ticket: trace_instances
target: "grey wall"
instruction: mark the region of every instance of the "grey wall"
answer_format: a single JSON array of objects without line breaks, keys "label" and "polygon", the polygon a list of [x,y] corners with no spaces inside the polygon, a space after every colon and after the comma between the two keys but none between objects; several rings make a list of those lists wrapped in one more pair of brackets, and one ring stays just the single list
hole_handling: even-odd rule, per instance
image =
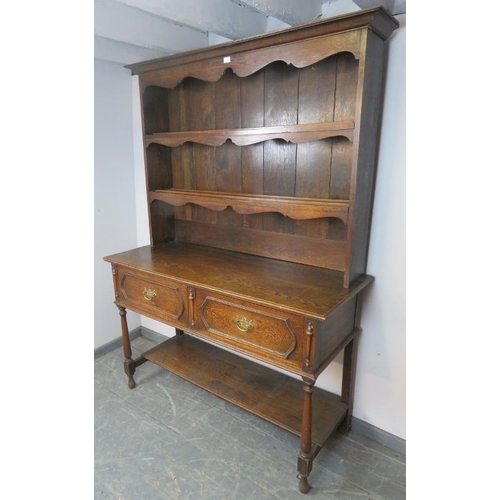
[{"label": "grey wall", "polygon": [[[94,59],[94,244],[94,348],[99,347],[116,338],[121,334],[118,310],[113,304],[114,296],[110,264],[103,261],[101,257],[135,247],[137,243],[134,170],[132,135],[132,85],[130,72],[120,65]],[[130,329],[136,328],[140,323],[139,315],[129,312],[127,316]]]}]

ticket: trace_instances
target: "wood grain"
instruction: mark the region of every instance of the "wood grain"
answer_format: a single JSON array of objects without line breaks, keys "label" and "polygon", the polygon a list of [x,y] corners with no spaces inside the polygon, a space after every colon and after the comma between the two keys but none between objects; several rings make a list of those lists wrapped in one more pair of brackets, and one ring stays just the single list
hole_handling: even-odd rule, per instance
[{"label": "wood grain", "polygon": [[[232,128],[241,128],[241,103],[240,80],[231,71],[227,71],[217,83],[215,90],[215,102],[216,110],[215,125],[217,129]],[[215,174],[216,190],[219,191],[236,193],[241,192],[241,149],[232,143],[226,143],[221,148],[216,148],[215,159]],[[234,212],[230,211],[217,214],[217,220],[218,224],[242,227],[242,217]]]},{"label": "wood grain", "polygon": [[[267,67],[265,71],[265,126],[290,125],[297,125],[298,70],[279,62]],[[295,196],[296,145],[275,140],[264,143],[264,194],[287,196]],[[292,234],[294,228],[293,221],[285,219],[281,214],[264,214],[263,219],[263,228],[267,230]]]},{"label": "wood grain", "polygon": [[[333,120],[334,110],[334,92],[336,76],[336,67],[335,60],[327,59],[305,69],[300,72],[299,88],[298,117],[299,123],[313,124],[319,122],[328,122]],[[329,189],[331,162],[331,140],[315,140],[317,141],[297,145],[297,154],[296,187],[295,192],[296,196],[303,197],[329,198]],[[328,226],[327,220],[303,222],[295,223],[294,230],[296,234],[321,238],[326,238]]]},{"label": "wood grain", "polygon": [[[193,79],[191,83],[191,99],[193,111],[190,127],[197,130],[208,131],[215,129],[215,88],[213,83],[207,83]],[[195,175],[195,184],[197,189],[208,190],[216,190],[215,171],[215,148],[211,147],[206,147],[199,144],[192,144]],[[202,207],[195,207],[193,211],[193,220],[215,223],[217,218],[215,213]]]},{"label": "wood grain", "polygon": [[290,43],[342,32],[360,30],[368,28],[385,40],[399,26],[398,21],[383,8],[377,7],[371,9],[367,9],[325,19],[311,23],[301,25],[269,34],[260,35],[237,41],[166,57],[125,66],[135,74],[145,75],[148,73],[163,69],[171,69],[178,66],[200,61],[217,59],[225,56],[286,43]]},{"label": "wood grain", "polygon": [[358,293],[374,279],[368,276],[361,277],[349,288],[343,287],[343,273],[332,270],[257,256],[198,245],[173,242],[163,245],[142,247],[106,257],[106,261],[161,276],[193,286],[245,299],[264,305],[277,307],[283,310],[323,320],[337,307],[351,296]]},{"label": "wood grain", "polygon": [[375,173],[378,154],[379,134],[381,118],[380,112],[386,56],[386,48],[382,40],[371,32],[367,32],[364,42],[366,49],[360,61],[358,79],[363,81],[363,85],[358,87],[357,121],[361,124],[356,131],[355,141],[357,149],[354,155],[352,179],[350,187],[350,199],[357,206],[349,215],[347,242],[345,287],[359,276],[365,273],[371,222]]},{"label": "wood grain", "polygon": [[[356,96],[358,85],[358,62],[347,54],[341,54],[336,58],[337,70],[335,94],[334,120],[341,120],[352,118],[356,112]],[[349,199],[353,160],[353,147],[352,143],[340,137],[332,141],[331,166],[331,174],[329,188],[329,196],[332,198]],[[345,241],[346,237],[345,226],[339,225],[334,221],[330,221],[328,229],[328,238]]]},{"label": "wood grain", "polygon": [[166,89],[152,85],[146,88],[142,96],[143,127],[146,134],[166,132],[170,131],[169,121],[168,92]]},{"label": "wood grain", "polygon": [[146,168],[147,172],[146,181],[148,190],[168,189],[173,187],[171,149],[157,144],[151,144],[146,150]]},{"label": "wood grain", "polygon": [[275,233],[258,229],[229,227],[178,220],[175,224],[175,239],[180,242],[197,244],[276,259],[330,269],[338,271],[344,271],[345,259],[345,242],[319,239],[281,233]]},{"label": "wood grain", "polygon": [[[269,421],[299,436],[302,424],[302,384],[298,381],[268,368],[262,366],[193,338],[189,334],[174,337],[143,354],[145,358],[200,387]],[[314,415],[312,425],[312,442],[321,446],[346,415],[347,407],[338,396],[320,389],[315,389],[314,398]]]},{"label": "wood grain", "polygon": [[[198,289],[196,300],[197,304],[196,315],[197,321],[193,328],[192,333],[198,337],[227,348],[234,352],[244,354],[297,374],[310,376],[310,369],[304,363],[305,340],[302,331],[304,327],[304,319],[300,316],[255,304],[232,297]],[[246,331],[241,331],[236,324],[236,321],[250,321],[253,325]]]},{"label": "wood grain", "polygon": [[[129,66],[140,77],[151,239],[152,245],[105,257],[112,265],[116,304],[120,310],[126,374],[133,389],[135,369],[147,359],[220,396],[301,436],[301,449],[298,457],[299,489],[306,494],[313,459],[333,429],[340,424],[348,433],[353,405],[357,340],[359,336],[360,294],[374,279],[364,274],[371,216],[385,56],[384,41],[399,24],[384,8],[375,8],[201,50]],[[130,341],[126,319],[126,308],[175,327],[178,335],[132,361]],[[319,374],[345,348],[341,398],[312,387]],[[303,383],[216,347],[220,346],[302,377]],[[192,337],[210,340],[214,345],[205,344]]]},{"label": "wood grain", "polygon": [[172,66],[168,73],[157,71],[148,72],[144,76],[146,84],[173,88],[189,76],[194,78],[209,82],[215,82],[220,80],[228,69],[232,70],[238,77],[246,77],[251,75],[275,61],[281,61],[296,69],[306,67],[335,54],[345,51],[351,52],[355,57],[359,57],[359,42],[360,36],[359,32],[354,31],[346,33],[327,35],[319,38],[307,40],[271,47],[267,47],[242,53],[236,53],[230,56],[230,62],[224,63],[224,56],[214,57],[204,64],[197,61],[177,66]]},{"label": "wood grain", "polygon": [[[264,125],[264,71],[262,70],[246,78],[241,80],[241,126],[247,128],[262,128]],[[262,142],[242,148],[241,164],[242,174],[242,193],[253,194],[262,194],[264,187],[263,170],[264,172],[264,146]],[[243,227],[262,229],[262,215],[243,216]]]},{"label": "wood grain", "polygon": [[[184,126],[182,122],[182,114],[184,110],[181,108],[180,89],[176,88],[168,92],[169,125],[169,129],[174,132],[182,130]],[[172,183],[174,188],[186,188],[187,186],[184,180],[185,174],[184,174],[182,158],[182,148],[172,148],[171,151],[172,177]],[[186,211],[185,207],[180,207],[175,209],[175,218],[186,218]]]},{"label": "wood grain", "polygon": [[229,207],[239,214],[250,214],[274,212],[278,212],[293,219],[315,219],[329,217],[335,217],[347,222],[349,207],[349,202],[345,200],[338,200],[262,195],[224,193],[212,191],[169,189],[149,192],[149,200],[160,200],[175,206],[180,206],[191,203],[219,212]]},{"label": "wood grain", "polygon": [[246,146],[273,139],[281,139],[288,142],[299,144],[337,136],[342,136],[352,140],[354,124],[353,120],[348,120],[340,122],[332,122],[327,119],[323,122],[294,125],[285,125],[264,127],[211,130],[196,130],[183,132],[161,133],[146,135],[145,140],[146,145],[153,143],[174,147],[179,146],[187,142],[193,142],[213,146],[220,146],[230,139],[236,146]]},{"label": "wood grain", "polygon": [[150,220],[150,233],[152,242],[154,245],[163,243],[174,240],[175,236],[174,215],[174,207],[158,201],[152,201],[149,206]]}]

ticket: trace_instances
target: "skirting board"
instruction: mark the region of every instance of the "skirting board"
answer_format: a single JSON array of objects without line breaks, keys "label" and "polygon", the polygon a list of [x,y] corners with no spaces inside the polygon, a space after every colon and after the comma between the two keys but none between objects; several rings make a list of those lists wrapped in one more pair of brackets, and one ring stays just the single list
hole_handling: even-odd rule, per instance
[{"label": "skirting board", "polygon": [[[123,338],[119,337],[95,349],[94,350],[94,359],[95,359],[105,354],[122,346],[122,339]],[[142,336],[142,332],[145,328],[139,327],[129,332],[130,340],[132,340]]]},{"label": "skirting board", "polygon": [[[406,440],[400,438],[355,417],[352,418],[352,429],[356,432],[385,446],[401,454],[406,455]],[[167,337],[144,327],[138,327],[130,332],[130,339],[132,340],[142,336],[156,343],[164,341]],[[122,346],[122,337],[120,337],[94,350],[94,359]]]},{"label": "skirting board", "polygon": [[394,451],[403,455],[406,455],[406,440],[387,432],[353,416],[352,421],[352,430],[387,447]]}]

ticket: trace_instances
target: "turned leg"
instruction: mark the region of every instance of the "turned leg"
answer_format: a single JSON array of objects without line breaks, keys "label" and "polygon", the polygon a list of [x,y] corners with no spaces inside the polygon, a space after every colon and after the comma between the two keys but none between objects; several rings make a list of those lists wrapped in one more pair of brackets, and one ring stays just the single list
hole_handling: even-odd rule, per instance
[{"label": "turned leg", "polygon": [[301,493],[308,493],[310,489],[308,478],[310,472],[312,468],[313,457],[312,454],[312,436],[311,432],[312,428],[312,398],[314,381],[306,380],[304,378],[304,383],[303,387],[304,391],[304,397],[303,412],[301,434],[301,449],[298,458],[298,470],[300,478],[299,483],[299,489]]},{"label": "turned leg", "polygon": [[135,388],[136,386],[133,376],[135,372],[135,363],[132,358],[132,353],[126,316],[127,313],[125,307],[118,306],[119,312],[121,319],[122,338],[124,358],[125,358],[124,365],[124,370],[128,377],[128,387],[131,389]]},{"label": "turned leg", "polygon": [[356,365],[359,337],[359,331],[345,348],[344,353],[341,399],[348,407],[346,416],[339,428],[340,433],[347,435],[350,432],[351,428],[353,405]]}]

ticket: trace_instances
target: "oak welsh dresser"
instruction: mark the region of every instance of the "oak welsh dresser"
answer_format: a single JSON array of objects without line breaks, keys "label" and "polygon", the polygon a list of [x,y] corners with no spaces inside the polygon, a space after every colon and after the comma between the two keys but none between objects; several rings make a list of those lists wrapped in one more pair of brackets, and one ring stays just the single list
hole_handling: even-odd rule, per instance
[{"label": "oak welsh dresser", "polygon": [[[294,27],[290,29],[128,66],[139,78],[142,103],[142,115],[151,244],[104,258],[112,265],[116,304],[121,318],[125,370],[130,388],[135,388],[135,369],[148,360],[227,400],[300,436],[298,463],[300,492],[309,492],[308,476],[315,456],[335,428],[347,434],[351,425],[357,346],[360,333],[360,295],[373,279],[365,274],[374,185],[386,52],[385,41],[398,26],[397,20],[380,7]],[[133,360],[126,317],[128,309],[175,327],[176,335]],[[343,349],[344,353],[342,388],[340,396],[314,387],[317,377]],[[271,368],[276,367],[300,377],[291,377]]]}]

